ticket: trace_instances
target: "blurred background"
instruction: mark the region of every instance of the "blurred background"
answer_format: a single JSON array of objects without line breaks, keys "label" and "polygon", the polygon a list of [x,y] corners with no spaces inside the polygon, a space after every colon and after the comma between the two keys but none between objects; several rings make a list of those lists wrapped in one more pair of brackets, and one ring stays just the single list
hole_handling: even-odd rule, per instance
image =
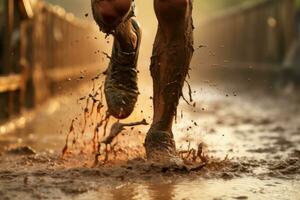
[{"label": "blurred background", "polygon": [[[115,121],[111,120],[107,126],[99,128],[98,123],[106,114],[101,101],[101,95],[96,95],[103,84],[102,72],[106,71],[112,44],[112,36],[106,37],[101,33],[93,20],[89,0],[0,0],[0,199],[18,199],[16,195],[21,199],[55,199],[102,199],[109,195],[116,199],[299,199],[300,171],[300,40],[300,0],[194,0],[194,46],[195,50],[187,83],[183,89],[186,99],[180,101],[176,120],[173,129],[178,151],[201,147],[213,164],[216,157],[223,161],[234,161],[232,166],[220,171],[220,178],[215,179],[213,173],[199,171],[200,179],[192,176],[185,181],[179,176],[169,173],[152,181],[144,172],[139,175],[142,179],[131,184],[128,178],[130,169],[126,167],[124,176],[111,176],[85,168],[91,166],[94,161],[96,150],[96,144]],[[138,121],[144,118],[150,123],[152,119],[152,81],[149,70],[152,47],[157,27],[157,21],[154,14],[152,0],[135,0],[137,18],[143,30],[143,37],[138,66],[140,94],[136,108],[131,116],[122,122]],[[134,157],[145,156],[143,143],[149,126],[132,129],[122,132],[114,142],[118,144],[114,153],[129,160]],[[5,155],[28,155],[31,151],[47,154],[19,157],[9,157]],[[60,170],[61,164],[67,167],[77,167],[69,175],[68,170]],[[70,163],[60,157],[65,146]],[[123,184],[114,184],[114,177]],[[83,167],[82,175],[77,166]],[[163,181],[165,176],[172,179]],[[219,172],[218,163],[215,170]],[[192,99],[187,98],[191,93]]]},{"label": "blurred background", "polygon": [[[105,38],[99,31],[92,18],[90,2],[85,0],[0,0],[0,124],[5,123],[22,115],[29,110],[33,110],[46,102],[52,97],[66,94],[89,81],[91,77],[104,71],[109,60],[102,52],[110,52],[112,37]],[[270,91],[283,91],[295,94],[300,79],[299,14],[300,0],[194,0],[195,52],[191,67],[191,82],[197,86],[204,82],[214,84],[228,84],[237,87],[253,87],[264,88]],[[143,40],[139,62],[140,78],[140,85],[145,91],[142,95],[150,97],[151,93],[151,80],[149,68],[152,46],[156,31],[157,23],[153,10],[153,1],[136,0],[137,7],[136,15],[143,29]],[[1,128],[4,133],[6,128]]]}]

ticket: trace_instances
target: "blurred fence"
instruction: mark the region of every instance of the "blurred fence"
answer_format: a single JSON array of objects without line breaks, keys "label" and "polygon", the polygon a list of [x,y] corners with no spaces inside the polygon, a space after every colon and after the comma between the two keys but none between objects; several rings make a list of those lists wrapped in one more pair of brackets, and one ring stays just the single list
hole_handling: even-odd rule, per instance
[{"label": "blurred fence", "polygon": [[[93,35],[94,31],[91,26],[80,21],[60,8],[51,6],[39,1],[31,8],[28,0],[1,0],[0,5],[0,16],[0,93],[0,121],[8,118],[18,113],[24,108],[33,107],[49,97],[54,84],[79,75],[81,70],[95,64],[99,55],[94,54],[100,50]],[[294,7],[293,0],[262,0],[260,3],[253,2],[222,12],[196,24],[195,34],[202,42],[195,54],[193,66],[201,71],[208,71],[213,68],[213,75],[228,69],[234,69],[234,72],[246,69],[246,74],[250,69],[265,70],[276,70],[280,65],[294,38]]]},{"label": "blurred fence", "polygon": [[5,28],[5,32],[1,40],[5,42],[3,49],[3,54],[0,64],[0,121],[8,118],[17,114],[24,108],[30,108],[46,100],[52,94],[52,90],[54,85],[70,78],[79,77],[82,70],[87,68],[90,72],[96,69],[96,62],[99,55],[95,55],[95,51],[100,48],[93,36],[94,28],[89,24],[76,19],[72,14],[67,13],[60,7],[48,5],[39,0],[32,8],[28,0],[3,0],[4,4]]},{"label": "blurred fence", "polygon": [[195,54],[195,61],[198,63],[194,63],[200,71],[208,71],[214,68],[214,73],[227,69],[233,69],[236,71],[242,70],[250,67],[253,70],[276,70],[281,64],[295,37],[294,13],[295,5],[293,0],[264,0],[260,2],[251,2],[230,9],[208,18],[196,25],[195,35],[202,41],[202,45]]}]

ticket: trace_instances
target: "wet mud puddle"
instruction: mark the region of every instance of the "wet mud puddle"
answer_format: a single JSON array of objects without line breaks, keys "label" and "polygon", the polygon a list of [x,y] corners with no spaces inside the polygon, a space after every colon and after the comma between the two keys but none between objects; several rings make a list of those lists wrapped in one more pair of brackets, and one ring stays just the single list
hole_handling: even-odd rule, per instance
[{"label": "wet mud puddle", "polygon": [[[79,98],[87,92],[81,88],[77,92],[67,96],[56,98],[37,113],[37,117],[23,129],[4,136],[0,136],[1,149],[0,164],[0,199],[133,199],[210,199],[214,200],[229,199],[279,199],[296,200],[300,199],[300,118],[299,99],[295,98],[287,99],[274,98],[259,91],[253,91],[253,93],[233,95],[208,87],[199,87],[195,91],[194,97],[195,105],[187,106],[183,101],[178,111],[177,123],[174,130],[179,151],[196,148],[199,144],[203,144],[203,152],[210,161],[209,165],[196,172],[177,171],[162,171],[152,166],[145,164],[143,160],[135,160],[127,162],[111,163],[101,167],[91,168],[95,156],[88,152],[81,152],[73,156],[61,157],[61,152],[65,142],[65,137],[74,118],[80,114],[83,119],[82,108],[72,101]],[[142,144],[147,127],[141,127],[128,130],[118,136],[118,154],[120,158],[132,160],[142,154]],[[136,111],[128,121],[151,120],[151,97],[141,96]],[[78,130],[86,129],[93,133],[95,123],[91,127],[83,122],[77,125]],[[16,146],[25,146],[24,149],[13,148]],[[6,150],[9,145],[12,150]],[[130,150],[131,156],[127,155]],[[95,105],[95,114],[97,109]]]}]

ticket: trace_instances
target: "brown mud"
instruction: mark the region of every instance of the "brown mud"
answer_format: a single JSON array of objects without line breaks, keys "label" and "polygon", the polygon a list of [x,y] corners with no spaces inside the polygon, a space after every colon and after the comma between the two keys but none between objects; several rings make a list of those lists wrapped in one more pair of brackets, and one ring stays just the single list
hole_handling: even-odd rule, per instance
[{"label": "brown mud", "polygon": [[[203,84],[193,88],[196,92],[193,97],[196,105],[188,106],[183,100],[179,108],[182,112],[183,118],[179,117],[174,128],[174,133],[178,150],[182,152],[182,156],[193,159],[194,149],[201,156],[196,159],[205,164],[194,170],[183,168],[168,168],[147,163],[143,160],[145,155],[143,144],[147,127],[130,128],[120,133],[117,138],[118,144],[115,148],[115,153],[110,154],[106,163],[93,167],[95,154],[91,151],[80,151],[80,148],[70,148],[63,158],[61,152],[65,136],[71,128],[64,125],[68,120],[71,124],[76,108],[72,97],[55,99],[40,110],[36,119],[23,130],[4,136],[0,136],[1,147],[0,164],[0,199],[177,199],[299,199],[300,175],[300,110],[299,106],[300,98],[296,96],[289,96],[285,98],[260,91],[249,91],[245,94],[236,90],[231,94],[229,89],[221,90],[211,86]],[[137,110],[143,108],[144,114],[148,113],[147,106],[151,109],[151,99],[142,96]],[[91,141],[95,127],[87,125],[85,136]],[[148,118],[137,111],[129,121],[137,121],[141,118]],[[73,128],[81,135],[82,125],[78,122]],[[82,109],[78,109],[78,115],[82,113]],[[59,134],[61,129],[65,134]],[[53,129],[58,126],[58,130]]]}]

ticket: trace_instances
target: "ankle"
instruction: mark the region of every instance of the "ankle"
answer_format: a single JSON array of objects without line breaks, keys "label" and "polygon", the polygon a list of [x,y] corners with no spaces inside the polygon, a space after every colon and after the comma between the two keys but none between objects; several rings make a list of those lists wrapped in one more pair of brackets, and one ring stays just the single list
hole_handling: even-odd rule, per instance
[{"label": "ankle", "polygon": [[176,146],[175,148],[175,143],[172,132],[167,131],[163,131],[152,128],[148,131],[145,141],[145,145],[147,153],[151,152],[155,150],[158,150],[162,152],[166,151],[171,152],[175,152]]}]

